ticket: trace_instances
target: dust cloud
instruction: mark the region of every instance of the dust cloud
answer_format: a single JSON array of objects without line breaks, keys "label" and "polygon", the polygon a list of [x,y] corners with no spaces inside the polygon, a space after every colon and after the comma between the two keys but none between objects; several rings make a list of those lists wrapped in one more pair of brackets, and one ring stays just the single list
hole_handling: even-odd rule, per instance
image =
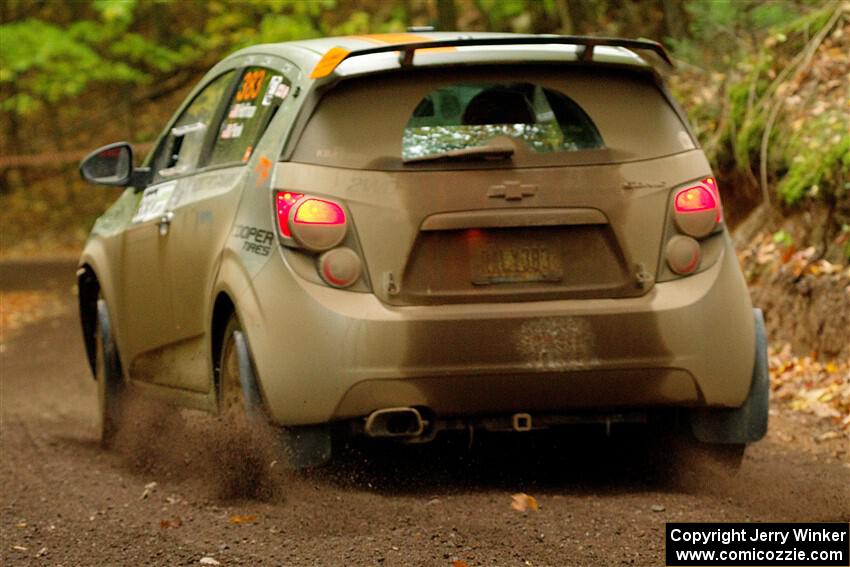
[{"label": "dust cloud", "polygon": [[182,409],[159,402],[141,399],[128,400],[120,428],[112,448],[119,454],[130,469],[160,477],[196,481],[213,497],[224,500],[241,500],[278,501],[283,498],[283,488],[287,483],[287,471],[283,459],[284,453],[273,428],[263,423],[229,423],[217,416],[202,412]]}]

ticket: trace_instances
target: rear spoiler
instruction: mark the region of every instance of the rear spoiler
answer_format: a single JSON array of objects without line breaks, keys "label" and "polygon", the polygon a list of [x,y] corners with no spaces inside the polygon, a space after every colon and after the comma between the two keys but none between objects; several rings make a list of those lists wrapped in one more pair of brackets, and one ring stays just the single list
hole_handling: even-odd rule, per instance
[{"label": "rear spoiler", "polygon": [[357,56],[393,52],[399,52],[399,62],[402,67],[412,66],[416,50],[448,48],[463,46],[534,45],[550,45],[554,44],[578,46],[582,48],[577,53],[578,61],[589,62],[593,60],[594,48],[598,46],[625,48],[634,52],[649,51],[660,57],[668,66],[673,67],[673,62],[666,50],[660,43],[650,40],[579,36],[538,35],[534,36],[479,38],[461,38],[409,43],[394,44],[353,51],[349,51],[341,47],[334,47],[327,51],[310,74],[311,79],[323,78],[331,74],[345,60]]}]

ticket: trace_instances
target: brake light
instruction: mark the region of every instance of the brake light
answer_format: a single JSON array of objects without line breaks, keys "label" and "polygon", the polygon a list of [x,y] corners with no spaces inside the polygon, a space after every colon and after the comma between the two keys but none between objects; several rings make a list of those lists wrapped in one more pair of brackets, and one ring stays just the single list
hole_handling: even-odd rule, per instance
[{"label": "brake light", "polygon": [[678,193],[675,198],[675,208],[678,213],[686,213],[713,210],[717,207],[713,192],[702,186],[696,186],[684,190]]},{"label": "brake light", "polygon": [[722,201],[721,201],[718,187],[714,178],[708,177],[710,178],[703,179],[702,183],[709,188],[715,198],[717,210],[716,213],[716,222],[722,222]]},{"label": "brake light", "polygon": [[699,184],[679,190],[674,196],[674,217],[677,227],[687,235],[697,238],[701,238],[711,233],[722,220],[720,200],[714,178],[705,178]]},{"label": "brake light", "polygon": [[314,198],[308,198],[299,203],[296,209],[294,219],[294,223],[305,224],[344,225],[346,221],[343,209],[337,204],[332,202]]},{"label": "brake light", "polygon": [[289,224],[289,214],[291,209],[297,201],[303,197],[303,194],[291,192],[277,192],[276,205],[279,231],[281,235],[287,238],[291,238],[292,234]]},{"label": "brake light", "polygon": [[299,246],[313,252],[320,252],[328,250],[340,244],[344,239],[348,229],[346,215],[342,205],[334,201],[307,196],[302,196],[288,208],[287,224],[283,226],[290,232],[292,240]]}]

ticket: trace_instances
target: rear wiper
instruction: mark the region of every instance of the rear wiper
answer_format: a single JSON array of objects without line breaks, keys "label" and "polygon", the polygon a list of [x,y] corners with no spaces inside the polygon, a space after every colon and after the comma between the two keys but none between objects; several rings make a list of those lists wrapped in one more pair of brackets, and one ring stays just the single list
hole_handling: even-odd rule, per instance
[{"label": "rear wiper", "polygon": [[475,159],[496,160],[509,158],[514,154],[515,150],[513,146],[508,144],[496,144],[490,145],[474,146],[450,150],[422,156],[404,159],[403,163],[413,163],[446,159],[451,160]]}]

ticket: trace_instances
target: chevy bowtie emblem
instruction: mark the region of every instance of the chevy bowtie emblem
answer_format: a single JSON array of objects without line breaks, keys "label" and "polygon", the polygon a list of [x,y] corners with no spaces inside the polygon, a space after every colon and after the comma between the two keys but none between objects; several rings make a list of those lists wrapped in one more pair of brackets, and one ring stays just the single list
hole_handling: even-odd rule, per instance
[{"label": "chevy bowtie emblem", "polygon": [[506,200],[521,200],[526,197],[531,197],[536,195],[537,189],[537,185],[527,184],[521,184],[517,181],[506,181],[501,184],[492,186],[488,189],[487,196],[490,198],[503,198]]}]

